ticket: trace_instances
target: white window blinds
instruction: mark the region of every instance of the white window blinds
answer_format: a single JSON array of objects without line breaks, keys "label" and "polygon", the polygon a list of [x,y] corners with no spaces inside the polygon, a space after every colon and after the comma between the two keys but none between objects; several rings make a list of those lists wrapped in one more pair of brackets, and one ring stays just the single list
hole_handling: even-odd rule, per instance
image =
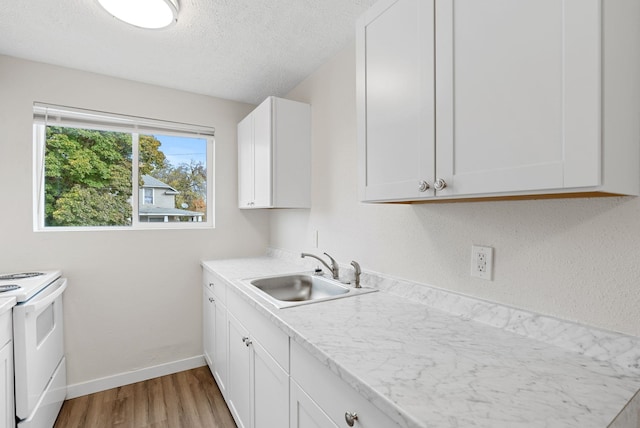
[{"label": "white window blinds", "polygon": [[46,126],[62,126],[104,130],[122,132],[132,132],[144,134],[162,133],[167,134],[179,134],[183,136],[198,136],[207,137],[214,136],[214,128],[205,126],[189,124],[145,118],[60,106],[41,103],[34,103],[33,112],[35,124],[42,124]]}]

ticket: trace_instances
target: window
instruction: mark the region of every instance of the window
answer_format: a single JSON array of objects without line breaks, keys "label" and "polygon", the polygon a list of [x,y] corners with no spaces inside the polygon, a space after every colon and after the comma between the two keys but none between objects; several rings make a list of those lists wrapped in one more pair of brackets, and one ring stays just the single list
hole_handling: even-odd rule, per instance
[{"label": "window", "polygon": [[153,205],[154,203],[154,195],[153,188],[143,188],[144,194],[144,200],[143,204]]},{"label": "window", "polygon": [[35,207],[34,220],[35,230],[62,230],[164,228],[197,228],[213,226],[213,128],[41,104],[34,104],[35,183],[34,188]]}]

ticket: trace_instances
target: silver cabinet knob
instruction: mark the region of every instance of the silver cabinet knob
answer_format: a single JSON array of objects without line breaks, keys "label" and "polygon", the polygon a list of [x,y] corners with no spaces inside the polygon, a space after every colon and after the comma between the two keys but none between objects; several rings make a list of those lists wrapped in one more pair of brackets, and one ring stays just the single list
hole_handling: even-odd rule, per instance
[{"label": "silver cabinet knob", "polygon": [[347,411],[346,413],[345,411],[345,420],[347,424],[349,427],[353,427],[356,420],[358,420],[358,416],[357,413],[352,413]]},{"label": "silver cabinet knob", "polygon": [[212,282],[211,282],[208,284],[210,288],[213,288],[214,287],[214,283]]},{"label": "silver cabinet knob", "polygon": [[418,183],[419,185],[418,189],[420,192],[424,192],[430,188],[429,184],[426,181],[422,180]]},{"label": "silver cabinet knob", "polygon": [[434,188],[439,191],[444,189],[447,185],[445,181],[441,178],[439,178],[435,181],[434,185]]},{"label": "silver cabinet knob", "polygon": [[212,303],[215,301],[214,298],[209,297],[208,300]]},{"label": "silver cabinet knob", "polygon": [[249,338],[250,337],[243,337],[242,340],[244,344],[248,347],[250,346],[252,342],[251,341]]}]

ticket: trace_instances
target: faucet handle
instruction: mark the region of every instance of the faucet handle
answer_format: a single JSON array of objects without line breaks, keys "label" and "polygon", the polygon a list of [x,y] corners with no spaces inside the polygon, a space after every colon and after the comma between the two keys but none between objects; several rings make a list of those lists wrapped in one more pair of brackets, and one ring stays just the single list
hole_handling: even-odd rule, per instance
[{"label": "faucet handle", "polygon": [[361,270],[359,263],[355,262],[357,261],[352,261],[351,264],[354,268],[355,272],[355,288],[361,288],[360,284],[360,280]]},{"label": "faucet handle", "polygon": [[335,259],[328,254],[329,253],[324,252],[324,256],[325,255],[329,258],[331,262],[331,266],[332,274],[334,279],[338,279],[339,277],[339,266]]},{"label": "faucet handle", "polygon": [[330,260],[332,264],[333,265],[337,265],[337,263],[335,259],[331,257],[328,253],[324,252],[323,254],[327,256]]}]

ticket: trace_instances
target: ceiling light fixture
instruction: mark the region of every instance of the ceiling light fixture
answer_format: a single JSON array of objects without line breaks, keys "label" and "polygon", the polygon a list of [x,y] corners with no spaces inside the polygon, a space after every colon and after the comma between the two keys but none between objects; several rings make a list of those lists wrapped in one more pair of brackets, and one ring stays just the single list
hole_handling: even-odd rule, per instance
[{"label": "ceiling light fixture", "polygon": [[177,21],[178,9],[178,0],[98,0],[99,4],[109,13],[116,18],[137,27],[148,29],[158,29],[166,27]]}]

